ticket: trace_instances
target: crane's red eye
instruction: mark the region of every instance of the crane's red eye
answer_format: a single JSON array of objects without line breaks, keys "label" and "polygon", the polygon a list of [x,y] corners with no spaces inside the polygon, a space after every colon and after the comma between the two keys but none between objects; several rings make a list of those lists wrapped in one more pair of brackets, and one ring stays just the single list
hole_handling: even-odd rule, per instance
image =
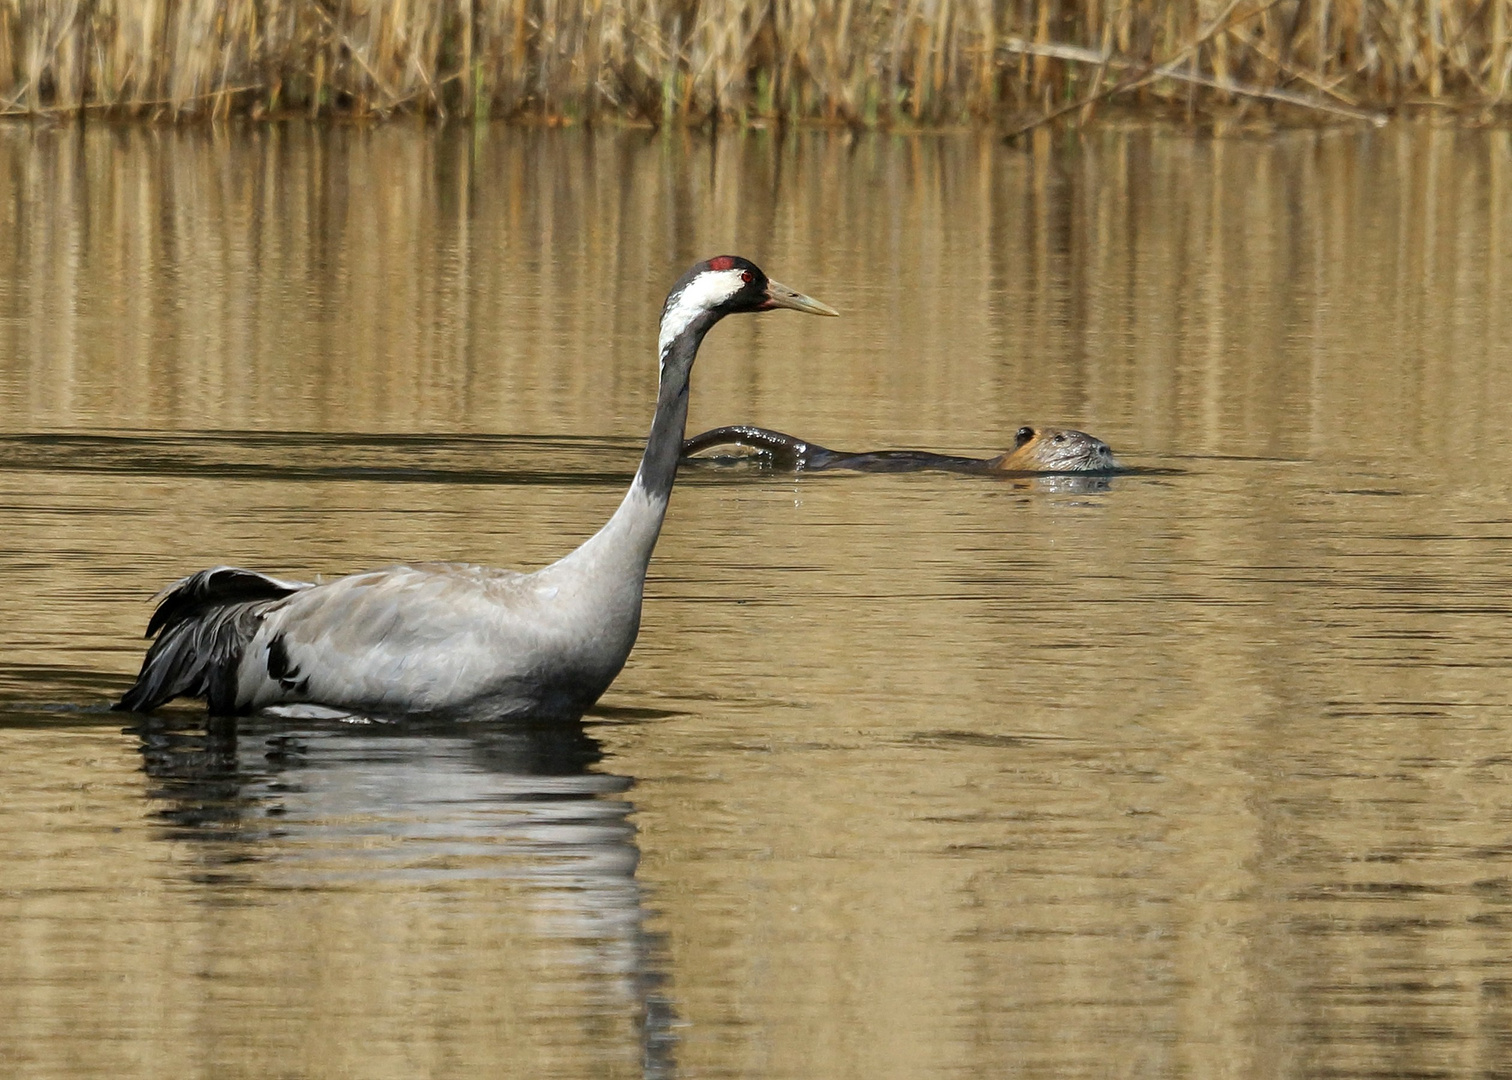
[{"label": "crane's red eye", "polygon": [[741,279],[743,283],[749,284],[754,279],[750,270],[744,270],[741,274]]}]

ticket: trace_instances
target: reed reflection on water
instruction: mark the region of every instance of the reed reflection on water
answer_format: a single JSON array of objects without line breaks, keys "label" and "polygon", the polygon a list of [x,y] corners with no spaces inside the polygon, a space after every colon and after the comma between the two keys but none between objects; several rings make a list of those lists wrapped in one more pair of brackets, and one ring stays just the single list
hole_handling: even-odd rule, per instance
[{"label": "reed reflection on water", "polygon": [[[639,134],[272,127],[223,132],[0,127],[0,792],[0,1056],[23,1075],[596,1075],[1491,1076],[1512,1072],[1512,843],[1507,744],[1512,472],[1508,135],[1427,128],[1300,132],[1251,143],[1112,129],[1020,152],[970,138],[654,138]],[[582,730],[382,729],[254,720],[210,727],[184,707],[127,734],[99,712],[139,663],[148,595],[185,571],[230,560],[278,574],[335,574],[423,556],[537,567],[602,524],[631,477],[653,405],[656,306],[676,273],[716,250],[738,250],[843,310],[842,321],[754,319],[717,328],[695,375],[691,429],[751,421],[849,449],[907,446],[991,456],[1027,421],[1090,430],[1141,471],[1083,486],[943,474],[798,476],[704,467],[684,473],[653,566],[645,624],[630,665]]]}]

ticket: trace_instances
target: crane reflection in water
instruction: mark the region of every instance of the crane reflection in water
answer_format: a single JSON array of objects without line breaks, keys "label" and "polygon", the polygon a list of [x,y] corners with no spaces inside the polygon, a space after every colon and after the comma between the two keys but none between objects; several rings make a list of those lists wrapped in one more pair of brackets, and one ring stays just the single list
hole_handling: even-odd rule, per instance
[{"label": "crane reflection in water", "polygon": [[[645,924],[644,890],[635,877],[640,855],[628,792],[634,779],[601,770],[602,746],[582,722],[355,725],[338,721],[299,722],[257,717],[236,719],[172,712],[143,718],[135,728],[163,838],[193,845],[191,878],[211,898],[236,903],[295,890],[348,894],[373,889],[387,907],[395,889],[413,899],[451,893],[459,922],[470,916],[509,921],[546,960],[551,979],[570,983],[580,1026],[593,1032],[602,1052],[639,1058],[641,1076],[660,1077],[674,1074],[674,1007],[665,992],[664,949]],[[531,978],[532,966],[494,957],[488,964],[509,964],[508,980]],[[482,911],[466,909],[481,894]]]}]

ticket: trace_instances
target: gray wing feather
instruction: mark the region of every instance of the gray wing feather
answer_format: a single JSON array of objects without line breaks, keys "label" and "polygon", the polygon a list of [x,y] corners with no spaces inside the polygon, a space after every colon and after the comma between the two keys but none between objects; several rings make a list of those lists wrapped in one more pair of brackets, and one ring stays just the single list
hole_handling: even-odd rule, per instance
[{"label": "gray wing feather", "polygon": [[[388,568],[331,581],[275,606],[248,647],[249,662],[243,666],[240,696],[255,708],[281,700],[310,700],[378,711],[422,712],[483,691],[491,683],[507,678],[515,662],[526,664],[539,649],[540,618],[522,574],[461,564],[425,564]],[[269,657],[268,676],[256,660],[265,649]]]}]

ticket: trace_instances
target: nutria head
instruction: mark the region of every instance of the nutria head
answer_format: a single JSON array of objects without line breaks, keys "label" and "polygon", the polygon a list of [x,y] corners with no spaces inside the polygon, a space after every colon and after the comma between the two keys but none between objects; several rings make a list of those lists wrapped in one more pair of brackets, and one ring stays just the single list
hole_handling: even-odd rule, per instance
[{"label": "nutria head", "polygon": [[994,472],[1097,472],[1112,471],[1118,467],[1109,446],[1095,437],[1074,429],[1024,426],[1016,432],[1014,449],[993,460],[988,467]]}]

